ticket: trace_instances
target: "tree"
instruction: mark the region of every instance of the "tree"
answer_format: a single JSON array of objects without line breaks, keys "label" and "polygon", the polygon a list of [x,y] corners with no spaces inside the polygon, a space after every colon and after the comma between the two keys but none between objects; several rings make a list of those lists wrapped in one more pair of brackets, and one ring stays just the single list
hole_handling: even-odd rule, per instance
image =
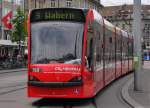
[{"label": "tree", "polygon": [[26,16],[23,11],[19,8],[17,8],[17,10],[16,15],[12,18],[11,22],[12,22],[13,27],[10,33],[9,33],[11,37],[11,41],[14,42],[16,42],[19,46],[19,54],[21,54],[22,48],[22,46],[26,46],[23,44],[25,44],[25,40],[27,35],[27,30],[25,25],[26,21]]}]

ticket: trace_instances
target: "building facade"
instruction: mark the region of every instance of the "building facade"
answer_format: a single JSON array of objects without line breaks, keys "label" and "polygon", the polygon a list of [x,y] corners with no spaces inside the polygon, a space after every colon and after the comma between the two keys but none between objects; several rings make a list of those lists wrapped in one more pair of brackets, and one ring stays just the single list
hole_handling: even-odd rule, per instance
[{"label": "building facade", "polygon": [[100,10],[104,7],[101,5],[101,1],[99,0],[25,0],[24,3],[25,9],[28,13],[29,9],[38,8],[54,8],[69,7],[84,8],[91,8],[96,10],[100,12]]},{"label": "building facade", "polygon": [[[11,42],[9,33],[8,33],[9,31],[3,24],[1,20],[0,21],[0,59],[1,61],[6,59],[6,57],[7,59],[9,55],[13,55],[13,54],[17,48],[17,44],[12,42]],[[13,10],[13,14],[14,14],[17,12],[15,11],[16,9],[19,5],[18,5],[15,3],[19,1],[11,0],[1,0],[0,3],[0,19],[1,19],[9,12]]]},{"label": "building facade", "polygon": [[[133,5],[122,5],[120,6],[112,6],[103,8],[102,13],[102,14],[104,17],[105,18],[111,22],[115,25],[131,33],[132,33],[133,21]],[[150,49],[150,5],[143,5],[142,8],[141,12],[142,20],[141,26],[142,30],[141,28],[142,35],[141,37],[142,43],[144,47],[144,49]]]}]

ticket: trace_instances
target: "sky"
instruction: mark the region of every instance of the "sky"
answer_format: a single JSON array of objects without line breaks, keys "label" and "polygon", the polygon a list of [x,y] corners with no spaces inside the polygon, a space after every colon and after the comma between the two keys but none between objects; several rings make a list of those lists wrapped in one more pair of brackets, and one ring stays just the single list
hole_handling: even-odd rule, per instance
[{"label": "sky", "polygon": [[[101,3],[105,6],[112,6],[116,5],[129,4],[133,4],[133,0],[101,0]],[[149,4],[150,6],[150,0],[141,0],[142,4],[147,4],[148,5]]]}]

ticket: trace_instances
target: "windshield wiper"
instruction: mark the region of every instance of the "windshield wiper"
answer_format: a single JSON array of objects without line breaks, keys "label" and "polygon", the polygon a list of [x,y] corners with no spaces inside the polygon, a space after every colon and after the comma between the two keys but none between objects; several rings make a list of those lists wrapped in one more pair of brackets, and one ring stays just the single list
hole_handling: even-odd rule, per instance
[{"label": "windshield wiper", "polygon": [[51,63],[49,64],[57,63],[61,63],[65,62],[60,59],[52,59],[44,58],[37,61],[38,64],[48,64]]},{"label": "windshield wiper", "polygon": [[70,53],[68,54],[63,56],[62,58],[54,59],[43,58],[37,61],[36,63],[41,64],[55,63],[64,63],[66,61],[72,60],[77,58],[72,54]]},{"label": "windshield wiper", "polygon": [[47,58],[43,58],[39,60],[36,62],[39,64],[45,64],[49,63],[49,59]]},{"label": "windshield wiper", "polygon": [[73,54],[69,53],[69,54],[62,56],[64,57],[59,59],[59,60],[66,61],[76,59],[76,58]]}]

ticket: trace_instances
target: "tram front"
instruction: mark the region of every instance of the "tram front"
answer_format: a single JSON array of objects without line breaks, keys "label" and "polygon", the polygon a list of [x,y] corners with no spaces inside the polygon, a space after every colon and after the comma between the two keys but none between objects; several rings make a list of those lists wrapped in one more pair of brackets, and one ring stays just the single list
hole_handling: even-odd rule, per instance
[{"label": "tram front", "polygon": [[29,18],[29,58],[28,56],[29,61],[28,70],[29,68],[28,77],[28,95],[31,97],[44,97],[59,98],[57,97],[70,98],[74,97],[78,98],[82,97],[83,90],[82,88],[83,82],[81,69],[82,57],[83,37],[84,31],[85,17],[83,11],[78,9],[61,9],[56,8],[52,9],[36,9],[31,11]]}]

